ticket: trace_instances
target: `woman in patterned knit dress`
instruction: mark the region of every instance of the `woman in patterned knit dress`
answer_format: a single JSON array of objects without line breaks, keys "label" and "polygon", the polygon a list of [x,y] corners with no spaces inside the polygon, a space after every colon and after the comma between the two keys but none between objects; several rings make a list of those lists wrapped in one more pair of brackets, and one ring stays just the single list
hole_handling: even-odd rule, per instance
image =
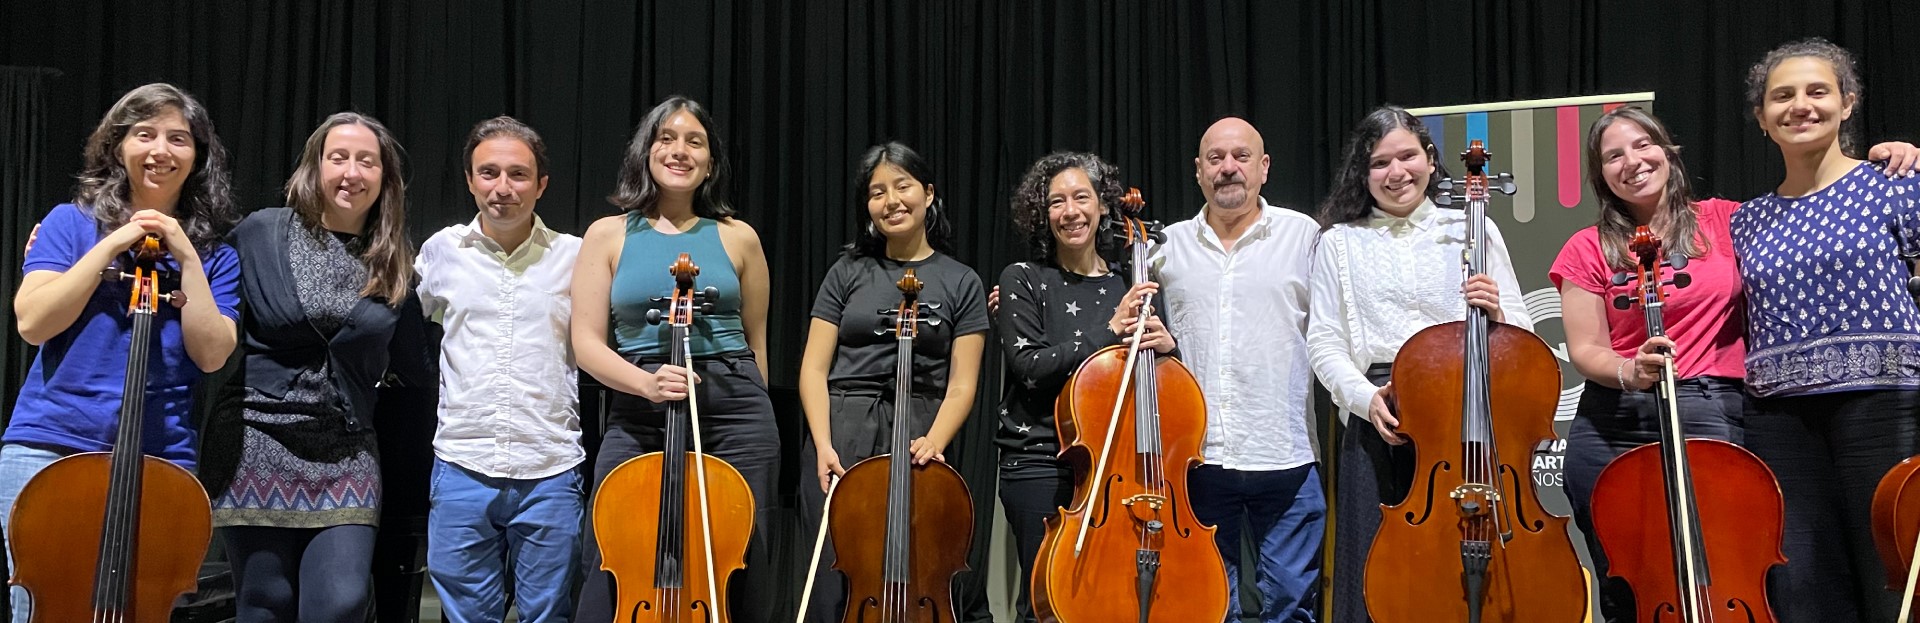
[{"label": "woman in patterned knit dress", "polygon": [[[1054,403],[1072,374],[1095,352],[1131,338],[1132,327],[1119,322],[1123,300],[1136,304],[1142,294],[1158,290],[1153,283],[1130,286],[1127,264],[1109,260],[1125,252],[1115,243],[1114,210],[1119,206],[1123,188],[1116,168],[1092,154],[1059,152],[1042,158],[1031,167],[1013,197],[1014,227],[1029,242],[1031,261],[1013,263],[1003,270],[995,296],[1003,295],[996,314],[1001,349],[1007,359],[1009,374],[998,412],[999,494],[1015,539],[1020,568],[1016,617],[1022,623],[1034,622],[1029,587],[1033,565],[1045,534],[1045,520],[1070,503],[1074,487],[1069,466],[1059,459],[1061,447],[1054,424]],[[1142,344],[1163,355],[1172,354],[1175,344],[1157,315],[1149,316]]]},{"label": "woman in patterned knit dress", "polygon": [[1314,251],[1307,341],[1313,369],[1347,422],[1339,445],[1332,622],[1370,621],[1362,594],[1367,555],[1381,521],[1379,505],[1400,503],[1412,478],[1413,458],[1400,433],[1390,376],[1393,360],[1406,340],[1429,326],[1462,320],[1469,305],[1485,310],[1492,320],[1532,330],[1505,242],[1493,222],[1487,222],[1488,251],[1485,272],[1460,285],[1460,260],[1468,224],[1463,211],[1438,209],[1430,199],[1439,193],[1435,182],[1444,175],[1435,146],[1421,121],[1400,108],[1388,106],[1372,111],[1352,132],[1341,167],[1318,217],[1323,229]]},{"label": "woman in patterned knit dress", "polygon": [[1748,447],[1774,470],[1785,500],[1787,563],[1769,575],[1769,592],[1780,621],[1838,623],[1894,620],[1901,597],[1886,590],[1870,527],[1870,505],[1876,482],[1890,467],[1920,450],[1915,411],[1920,410],[1920,312],[1905,286],[1912,272],[1902,257],[1920,254],[1920,179],[1909,175],[1890,180],[1877,165],[1852,158],[1853,140],[1845,124],[1857,111],[1863,89],[1850,52],[1823,40],[1811,39],[1777,47],[1749,71],[1747,96],[1759,128],[1778,146],[1787,174],[1773,192],[1744,203],[1731,219],[1731,237],[1747,296],[1746,389],[1752,397],[1746,437]]},{"label": "woman in patterned knit dress", "polygon": [[396,374],[419,362],[420,353],[388,354],[396,332],[418,331],[420,314],[409,298],[412,250],[405,229],[404,178],[399,144],[379,121],[352,112],[330,116],[309,138],[286,190],[290,206],[251,213],[235,230],[235,246],[241,255],[245,365],[238,377],[245,387],[233,412],[223,414],[240,432],[224,431],[240,445],[231,483],[214,501],[215,526],[222,527],[235,578],[238,622],[364,622],[381,487],[373,424],[376,382],[394,365]]}]

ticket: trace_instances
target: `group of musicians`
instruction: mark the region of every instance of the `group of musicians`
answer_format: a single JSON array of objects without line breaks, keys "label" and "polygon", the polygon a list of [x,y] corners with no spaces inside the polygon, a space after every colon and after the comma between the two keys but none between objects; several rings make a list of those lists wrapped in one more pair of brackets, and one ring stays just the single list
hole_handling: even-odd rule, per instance
[{"label": "group of musicians", "polygon": [[[129,344],[125,286],[99,278],[136,240],[158,236],[183,302],[162,311],[146,396],[144,453],[200,470],[234,575],[240,621],[364,621],[381,489],[372,418],[380,380],[433,379],[422,323],[443,326],[428,542],[428,571],[448,621],[502,621],[510,596],[523,621],[615,621],[616,586],[594,534],[624,527],[583,524],[601,481],[630,458],[662,449],[668,406],[694,395],[704,452],[733,466],[750,486],[756,524],[770,526],[780,445],[765,381],[770,270],[759,236],[729,205],[727,152],[708,111],[685,97],[664,100],[638,124],[609,201],[621,209],[575,236],[548,229],[535,212],[551,171],[540,134],[508,116],[475,125],[462,152],[476,217],[433,234],[415,253],[408,238],[403,154],[391,131],[368,115],[336,113],[310,134],[287,186],[287,205],[240,216],[230,196],[227,156],[203,105],[174,86],[153,83],[125,94],[91,133],[74,203],[57,206],[34,231],[14,305],[23,339],[40,346],[0,446],[0,515],[32,476],[62,456],[111,448]],[[1347,422],[1338,444],[1331,618],[1368,622],[1362,578],[1383,505],[1404,499],[1416,465],[1400,424],[1391,364],[1411,335],[1481,310],[1496,323],[1532,330],[1505,242],[1489,223],[1486,267],[1463,281],[1460,258],[1471,225],[1463,212],[1435,206],[1448,170],[1421,120],[1391,105],[1369,113],[1352,133],[1317,219],[1260,198],[1270,165],[1261,135],[1246,120],[1222,118],[1201,135],[1193,172],[1205,203],[1194,217],[1166,226],[1151,251],[1150,281],[1133,282],[1118,241],[1122,186],[1117,168],[1088,153],[1054,153],[1035,162],[1012,195],[1013,223],[1032,251],[989,288],[953,254],[950,219],[928,161],[898,142],[874,146],[856,162],[863,225],[818,287],[799,378],[807,435],[802,508],[807,530],[820,526],[838,478],[863,459],[893,452],[894,423],[906,422],[913,463],[939,462],[975,403],[990,326],[1010,374],[998,407],[999,493],[1027,578],[1058,509],[1081,503],[1054,421],[1056,397],[1087,358],[1114,344],[1184,362],[1205,392],[1203,462],[1189,472],[1191,512],[1214,533],[1226,568],[1227,620],[1315,621],[1328,502],[1310,436],[1310,388],[1320,382]],[[1817,38],[1773,49],[1747,77],[1751,117],[1778,146],[1787,173],[1774,192],[1744,203],[1693,197],[1678,146],[1657,117],[1631,105],[1607,112],[1587,131],[1584,176],[1601,201],[1596,225],[1574,234],[1553,264],[1572,364],[1588,379],[1567,446],[1568,493],[1603,582],[1598,610],[1609,621],[1632,620],[1632,588],[1611,580],[1589,522],[1598,472],[1623,451],[1658,440],[1651,388],[1671,364],[1686,435],[1741,443],[1771,466],[1785,500],[1785,563],[1768,575],[1772,609],[1783,622],[1889,621],[1902,600],[1883,585],[1867,516],[1878,476],[1920,449],[1920,312],[1904,286],[1920,248],[1920,149],[1898,142],[1858,152],[1845,125],[1863,91],[1850,53]],[[1638,311],[1612,308],[1640,225],[1687,258],[1692,284],[1667,296],[1665,337],[1649,338]],[[728,599],[739,620],[771,621],[777,584],[766,529],[756,529]],[[678,286],[667,268],[683,253],[697,265],[706,301],[676,366],[668,325],[647,318]],[[892,393],[902,355],[881,311],[901,303],[897,282],[912,269],[929,316],[913,344],[909,392]],[[589,475],[582,470],[577,369],[614,389],[605,439]],[[244,360],[202,441],[189,420],[194,385],[239,350]],[[835,620],[850,606],[830,555],[817,564],[807,621]],[[14,587],[13,621],[26,621],[35,598]],[[1020,581],[1019,618],[1033,621],[1029,581]],[[1238,594],[1247,573],[1258,597]]]}]

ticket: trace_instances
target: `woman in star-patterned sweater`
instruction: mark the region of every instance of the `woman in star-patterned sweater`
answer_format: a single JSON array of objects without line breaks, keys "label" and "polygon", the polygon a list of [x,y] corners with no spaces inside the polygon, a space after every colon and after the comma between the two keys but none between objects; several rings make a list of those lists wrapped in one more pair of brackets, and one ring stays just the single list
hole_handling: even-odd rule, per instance
[{"label": "woman in star-patterned sweater", "polygon": [[[1045,533],[1044,519],[1070,503],[1073,486],[1069,467],[1058,458],[1061,448],[1052,419],[1055,400],[1075,370],[1096,351],[1129,339],[1132,328],[1118,323],[1116,312],[1123,302],[1136,304],[1141,293],[1154,290],[1151,283],[1130,289],[1126,265],[1108,260],[1122,253],[1108,226],[1109,206],[1118,206],[1122,191],[1116,168],[1089,153],[1059,153],[1046,156],[1031,167],[1013,196],[1015,227],[1029,243],[1033,260],[1007,266],[999,280],[998,332],[1010,375],[998,411],[1000,422],[996,440],[1001,450],[999,493],[1018,546],[1022,571],[1017,607],[1019,622],[1034,621],[1028,592],[1032,567]],[[1141,343],[1161,354],[1173,353],[1174,342],[1157,316],[1150,316]]]},{"label": "woman in star-patterned sweater", "polygon": [[1731,235],[1748,304],[1747,390],[1752,396],[1746,439],[1748,447],[1774,470],[1785,502],[1785,565],[1769,574],[1769,593],[1781,622],[1892,621],[1901,605],[1899,594],[1882,590],[1875,544],[1869,527],[1875,483],[1896,463],[1920,451],[1915,412],[1920,412],[1920,311],[1904,286],[1913,273],[1904,258],[1920,254],[1920,181],[1908,175],[1891,180],[1874,165],[1850,157],[1843,122],[1855,114],[1862,87],[1850,53],[1824,40],[1812,39],[1777,47],[1749,71],[1748,98],[1758,125],[1779,146],[1787,175],[1773,192],[1745,203],[1731,218]]}]

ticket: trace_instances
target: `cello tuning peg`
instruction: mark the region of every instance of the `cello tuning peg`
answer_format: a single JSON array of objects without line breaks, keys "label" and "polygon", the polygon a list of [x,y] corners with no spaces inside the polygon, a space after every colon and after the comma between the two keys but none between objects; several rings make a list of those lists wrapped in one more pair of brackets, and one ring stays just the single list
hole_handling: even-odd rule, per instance
[{"label": "cello tuning peg", "polygon": [[716,287],[712,286],[709,286],[697,292],[696,295],[699,299],[710,301],[718,299],[719,293]]},{"label": "cello tuning peg", "polygon": [[1431,199],[1437,206],[1451,206],[1455,200],[1455,196],[1446,192],[1441,192]]},{"label": "cello tuning peg", "polygon": [[1493,185],[1495,189],[1504,194],[1511,195],[1517,193],[1517,183],[1510,173],[1501,173],[1496,179]]},{"label": "cello tuning peg", "polygon": [[186,294],[179,290],[175,290],[160,296],[175,308],[183,308],[189,302]]},{"label": "cello tuning peg", "polygon": [[1621,310],[1626,310],[1632,308],[1632,299],[1625,295],[1619,295],[1614,298],[1612,304],[1614,308]]},{"label": "cello tuning peg", "polygon": [[1613,286],[1624,286],[1629,282],[1630,276],[1624,272],[1616,272],[1611,277],[1610,281]]},{"label": "cello tuning peg", "polygon": [[1455,183],[1453,179],[1449,177],[1445,177],[1435,182],[1436,188],[1444,192],[1450,192],[1454,189]]},{"label": "cello tuning peg", "polygon": [[1670,282],[1675,288],[1687,288],[1691,283],[1691,276],[1687,273],[1676,273],[1673,277]]},{"label": "cello tuning peg", "polygon": [[645,315],[645,320],[650,324],[660,324],[664,318],[663,310],[657,309],[648,309]]},{"label": "cello tuning peg", "polygon": [[1672,268],[1677,271],[1686,269],[1690,259],[1683,253],[1676,251],[1669,254],[1667,260],[1668,265]]},{"label": "cello tuning peg", "polygon": [[707,315],[712,314],[715,308],[715,304],[709,301],[701,302],[700,309],[700,313],[703,315]]},{"label": "cello tuning peg", "polygon": [[930,316],[926,316],[916,319],[920,322],[922,322],[930,326],[935,327],[939,326],[943,323],[938,317]]}]

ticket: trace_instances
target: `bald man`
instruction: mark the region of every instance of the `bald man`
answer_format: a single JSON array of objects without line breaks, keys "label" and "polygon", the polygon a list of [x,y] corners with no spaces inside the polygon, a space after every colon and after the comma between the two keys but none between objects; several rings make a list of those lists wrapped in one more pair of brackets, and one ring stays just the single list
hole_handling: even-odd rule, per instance
[{"label": "bald man", "polygon": [[[1258,589],[1258,620],[1272,622],[1313,622],[1326,509],[1310,439],[1311,373],[1305,341],[1309,264],[1318,224],[1303,213],[1270,205],[1258,195],[1270,165],[1260,133],[1243,119],[1227,118],[1214,123],[1201,138],[1194,174],[1206,201],[1196,216],[1165,228],[1166,240],[1155,249],[1153,263],[1169,331],[1179,338],[1184,360],[1205,392],[1209,423],[1202,451],[1204,463],[1189,474],[1193,509],[1201,523],[1219,526],[1216,535],[1227,569],[1231,596],[1227,621],[1241,620],[1241,570],[1250,568]],[[1254,559],[1242,561],[1242,537],[1249,539]]]}]

